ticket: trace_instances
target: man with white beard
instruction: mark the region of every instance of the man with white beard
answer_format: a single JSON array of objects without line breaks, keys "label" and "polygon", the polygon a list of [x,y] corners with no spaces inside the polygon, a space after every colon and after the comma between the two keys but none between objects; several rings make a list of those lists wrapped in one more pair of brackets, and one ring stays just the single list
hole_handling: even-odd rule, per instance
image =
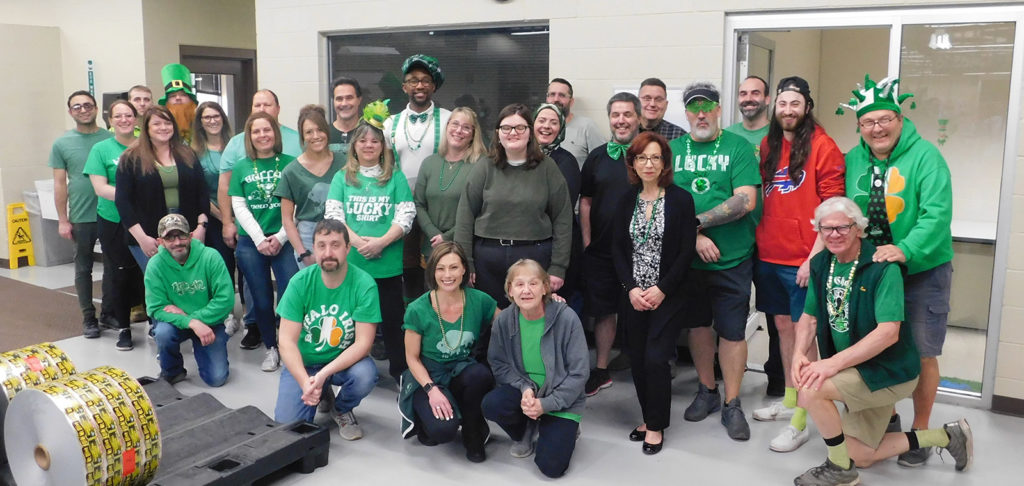
[{"label": "man with white beard", "polygon": [[[697,395],[683,416],[687,421],[699,421],[722,408],[722,422],[733,440],[749,440],[750,432],[738,397],[747,359],[745,328],[750,299],[757,218],[753,212],[757,205],[761,177],[751,144],[744,138],[720,129],[720,94],[715,86],[707,82],[695,82],[685,89],[683,99],[691,133],[670,142],[676,184],[692,193],[699,222],[696,249],[699,258],[695,258],[682,289],[689,300],[687,313],[691,320],[682,326],[689,329],[690,349],[700,381]],[[725,388],[725,405],[724,410],[714,375],[715,333],[718,337],[718,349]]]}]

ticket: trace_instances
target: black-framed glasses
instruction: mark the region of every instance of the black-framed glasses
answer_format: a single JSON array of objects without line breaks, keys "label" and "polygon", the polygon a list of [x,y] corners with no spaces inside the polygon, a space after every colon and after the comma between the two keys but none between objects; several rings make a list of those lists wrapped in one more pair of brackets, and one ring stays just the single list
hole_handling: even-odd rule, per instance
[{"label": "black-framed glasses", "polygon": [[529,126],[524,124],[525,125],[514,125],[516,126],[508,125],[503,125],[499,126],[498,130],[503,134],[509,135],[514,129],[516,133],[521,134],[525,133],[529,128]]},{"label": "black-framed glasses", "polygon": [[221,120],[221,116],[218,114],[216,115],[205,115],[200,118],[204,122],[210,123]]},{"label": "black-framed glasses", "polygon": [[851,230],[855,225],[855,223],[849,223],[851,224],[836,226],[819,226],[818,231],[824,236],[829,236],[834,232],[839,234],[840,236],[844,236],[849,234]]},{"label": "black-framed glasses", "polygon": [[898,117],[887,116],[876,120],[863,120],[858,122],[858,123],[862,130],[871,130],[877,125],[883,128],[886,128],[894,122]]}]

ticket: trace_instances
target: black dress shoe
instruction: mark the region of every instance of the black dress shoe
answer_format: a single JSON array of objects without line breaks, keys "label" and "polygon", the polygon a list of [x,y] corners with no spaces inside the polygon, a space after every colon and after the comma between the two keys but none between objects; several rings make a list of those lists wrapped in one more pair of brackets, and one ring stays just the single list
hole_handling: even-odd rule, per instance
[{"label": "black dress shoe", "polygon": [[632,430],[628,437],[630,441],[635,442],[643,441],[645,439],[646,431],[640,431],[638,427]]},{"label": "black dress shoe", "polygon": [[661,443],[655,444],[651,444],[645,441],[643,442],[642,447],[642,452],[646,455],[653,455],[659,453],[662,449],[665,442],[665,436],[663,432]]}]

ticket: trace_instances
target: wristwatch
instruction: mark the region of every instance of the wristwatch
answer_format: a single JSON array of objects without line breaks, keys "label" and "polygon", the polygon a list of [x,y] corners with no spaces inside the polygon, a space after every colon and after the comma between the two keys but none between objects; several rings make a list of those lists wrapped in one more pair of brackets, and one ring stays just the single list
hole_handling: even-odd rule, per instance
[{"label": "wristwatch", "polygon": [[435,386],[434,382],[429,382],[422,387],[425,393],[429,393]]},{"label": "wristwatch", "polygon": [[307,250],[301,254],[297,256],[297,261],[298,263],[302,263],[303,259],[306,257],[311,255],[311,250]]}]

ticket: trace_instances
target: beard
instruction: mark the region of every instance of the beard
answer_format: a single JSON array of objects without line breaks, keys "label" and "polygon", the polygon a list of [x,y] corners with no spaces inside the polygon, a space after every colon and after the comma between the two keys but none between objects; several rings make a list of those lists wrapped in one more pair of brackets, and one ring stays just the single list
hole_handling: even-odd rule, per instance
[{"label": "beard", "polygon": [[188,145],[191,140],[193,122],[195,117],[195,112],[198,105],[192,100],[185,104],[167,105],[166,107],[171,113],[177,125],[179,133],[182,139],[184,144]]},{"label": "beard", "polygon": [[748,102],[740,105],[740,109],[742,116],[747,120],[753,120],[761,116],[767,110],[767,104],[763,102]]},{"label": "beard", "polygon": [[695,141],[699,141],[701,142],[713,140],[719,128],[713,124],[710,124],[706,127],[691,126],[691,136]]}]

